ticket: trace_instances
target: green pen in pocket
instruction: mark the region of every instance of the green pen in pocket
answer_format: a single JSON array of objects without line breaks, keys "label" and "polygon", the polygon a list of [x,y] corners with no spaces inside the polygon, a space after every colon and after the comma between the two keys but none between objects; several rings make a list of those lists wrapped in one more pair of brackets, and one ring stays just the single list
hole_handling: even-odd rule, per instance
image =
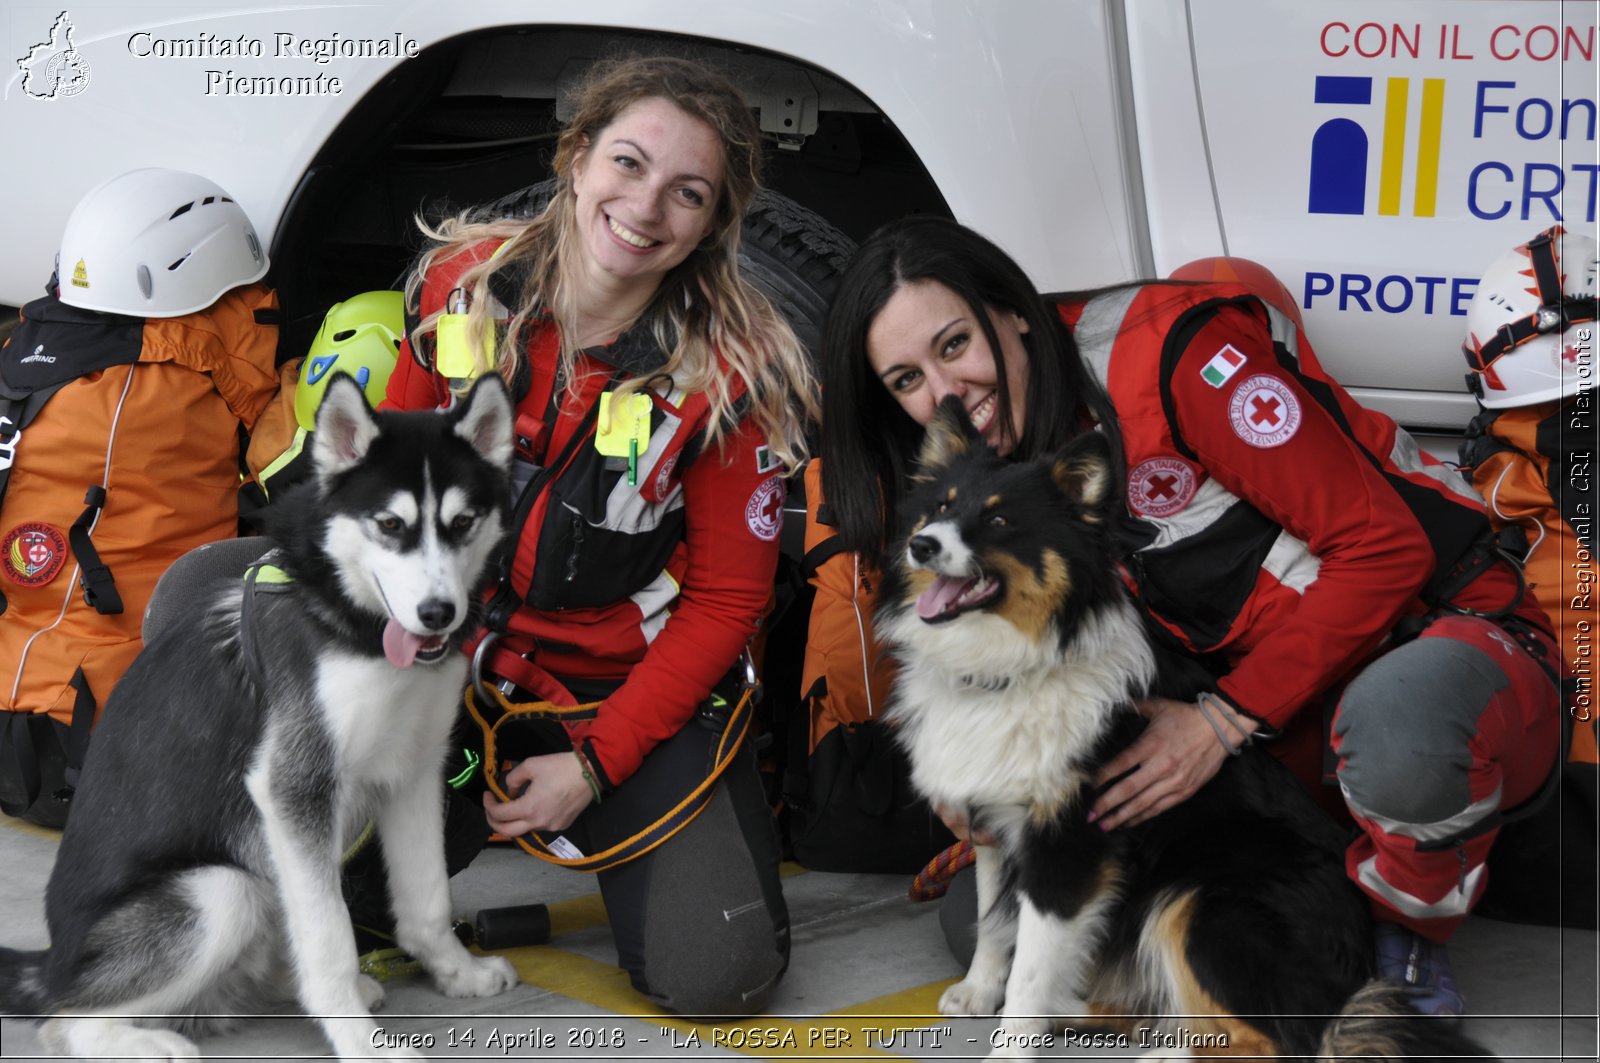
[{"label": "green pen in pocket", "polygon": [[628,397],[626,413],[618,414],[614,391],[601,394],[595,437],[595,449],[603,456],[627,459],[628,482],[630,486],[637,486],[639,455],[647,444],[650,432],[650,417],[653,405],[649,395],[637,392]]}]

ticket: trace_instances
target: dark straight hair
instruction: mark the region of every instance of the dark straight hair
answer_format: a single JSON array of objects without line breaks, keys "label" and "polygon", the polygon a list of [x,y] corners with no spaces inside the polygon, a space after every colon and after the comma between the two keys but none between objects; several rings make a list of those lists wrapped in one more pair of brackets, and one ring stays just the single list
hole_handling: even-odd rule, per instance
[{"label": "dark straight hair", "polygon": [[[900,407],[872,369],[867,353],[867,333],[892,294],[907,284],[929,280],[944,285],[969,307],[996,361],[998,417],[1014,458],[1025,459],[1053,453],[1095,421],[1110,434],[1116,459],[1120,466],[1120,439],[1109,398],[1085,367],[1069,329],[1061,322],[1054,302],[1041,296],[1019,265],[992,241],[959,223],[939,217],[911,216],[880,227],[861,245],[842,277],[826,323],[823,346],[821,451],[823,488],[843,545],[875,560],[897,531],[897,500],[908,479],[923,430]],[[1012,403],[999,342],[987,309],[1016,313],[1029,326],[1021,338],[1028,356],[1025,424],[1020,439],[1012,439]]]}]

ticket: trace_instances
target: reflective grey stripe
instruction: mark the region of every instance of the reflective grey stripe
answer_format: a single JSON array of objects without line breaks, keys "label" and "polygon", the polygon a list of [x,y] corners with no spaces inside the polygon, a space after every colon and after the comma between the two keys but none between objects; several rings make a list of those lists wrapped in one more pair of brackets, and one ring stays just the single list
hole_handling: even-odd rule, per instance
[{"label": "reflective grey stripe", "polygon": [[1097,297],[1088,302],[1072,332],[1080,354],[1102,387],[1108,387],[1107,377],[1112,347],[1122,327],[1123,321],[1132,302],[1142,289],[1136,286]]},{"label": "reflective grey stripe", "polygon": [[1376,855],[1362,862],[1358,868],[1358,881],[1363,887],[1401,913],[1414,918],[1425,919],[1453,918],[1466,915],[1483,881],[1485,865],[1480,865],[1464,876],[1459,887],[1450,888],[1437,902],[1426,902],[1382,879],[1376,868]]},{"label": "reflective grey stripe", "polygon": [[1502,786],[1498,785],[1490,795],[1473,803],[1461,812],[1439,821],[1426,824],[1413,824],[1397,821],[1374,813],[1361,807],[1352,797],[1341,779],[1341,791],[1353,813],[1372,822],[1388,835],[1409,838],[1422,843],[1436,842],[1465,832],[1499,810],[1502,799]]},{"label": "reflective grey stripe", "polygon": [[1320,569],[1320,559],[1310,551],[1307,543],[1281,529],[1280,533],[1262,564],[1262,568],[1275,577],[1279,583],[1302,594],[1316,579]]},{"label": "reflective grey stripe", "polygon": [[1483,499],[1460,472],[1442,463],[1424,464],[1417,442],[1404,429],[1397,427],[1395,440],[1390,456],[1391,463],[1402,472],[1423,474],[1436,481],[1455,494],[1476,504],[1483,504]]},{"label": "reflective grey stripe", "polygon": [[[666,514],[683,506],[682,485],[678,484],[663,502],[657,503],[646,501],[637,485],[629,485],[626,476],[619,478],[607,500],[606,516],[599,526],[605,530],[633,534],[651,531],[657,528]],[[681,425],[683,419],[662,410],[664,419],[651,436],[646,450],[638,456],[637,465],[644,475],[656,475],[659,461]]]},{"label": "reflective grey stripe", "polygon": [[1298,342],[1298,330],[1293,320],[1271,304],[1262,299],[1262,304],[1266,310],[1269,318],[1271,339],[1277,344],[1281,344],[1297,365],[1299,361]]},{"label": "reflective grey stripe", "polygon": [[646,644],[652,643],[664,627],[671,614],[668,607],[679,596],[680,588],[677,582],[664,570],[649,584],[628,597],[641,611],[640,630]]},{"label": "reflective grey stripe", "polygon": [[1156,538],[1145,550],[1169,546],[1184,539],[1200,534],[1241,500],[1215,480],[1208,477],[1185,508],[1168,517],[1147,517],[1141,518],[1158,530]]}]

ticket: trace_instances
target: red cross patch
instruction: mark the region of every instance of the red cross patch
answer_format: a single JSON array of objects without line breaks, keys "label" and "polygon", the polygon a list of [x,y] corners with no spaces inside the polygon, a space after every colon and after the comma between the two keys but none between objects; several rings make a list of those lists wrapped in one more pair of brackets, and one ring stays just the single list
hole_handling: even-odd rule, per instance
[{"label": "red cross patch", "polygon": [[1199,481],[1192,466],[1177,458],[1159,457],[1140,462],[1129,472],[1127,496],[1129,508],[1137,515],[1149,518],[1166,517],[1183,509],[1194,497]]},{"label": "red cross patch", "polygon": [[13,528],[0,543],[0,565],[12,582],[24,587],[38,587],[50,582],[61,570],[68,555],[66,537],[54,526],[41,522],[28,522]]},{"label": "red cross patch", "polygon": [[785,483],[780,476],[771,476],[758,485],[747,504],[746,515],[747,526],[756,537],[764,541],[773,541],[778,538],[782,522],[782,508],[786,495]]},{"label": "red cross patch", "polygon": [[1229,407],[1230,422],[1236,434],[1249,445],[1260,448],[1276,447],[1290,439],[1297,431],[1301,422],[1301,412],[1297,398],[1286,384],[1273,376],[1258,374],[1243,381],[1233,393]]}]

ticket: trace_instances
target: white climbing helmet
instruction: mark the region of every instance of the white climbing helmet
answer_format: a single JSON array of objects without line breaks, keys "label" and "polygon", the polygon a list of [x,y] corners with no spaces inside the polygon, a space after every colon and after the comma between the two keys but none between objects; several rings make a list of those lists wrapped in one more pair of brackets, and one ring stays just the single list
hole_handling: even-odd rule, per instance
[{"label": "white climbing helmet", "polygon": [[[1596,319],[1597,242],[1591,236],[1569,233],[1558,224],[1498,258],[1482,277],[1467,312],[1468,334],[1462,348],[1469,367],[1467,386],[1487,408],[1526,406],[1573,396],[1584,382],[1594,383],[1594,323]],[[1587,338],[1579,333],[1584,327],[1590,330]]]},{"label": "white climbing helmet", "polygon": [[92,189],[75,205],[64,230],[56,264],[60,301],[79,308],[151,318],[176,317],[206,308],[230,288],[261,279],[268,270],[268,259],[245,212],[222,188],[198,174],[148,167],[121,174]]}]

